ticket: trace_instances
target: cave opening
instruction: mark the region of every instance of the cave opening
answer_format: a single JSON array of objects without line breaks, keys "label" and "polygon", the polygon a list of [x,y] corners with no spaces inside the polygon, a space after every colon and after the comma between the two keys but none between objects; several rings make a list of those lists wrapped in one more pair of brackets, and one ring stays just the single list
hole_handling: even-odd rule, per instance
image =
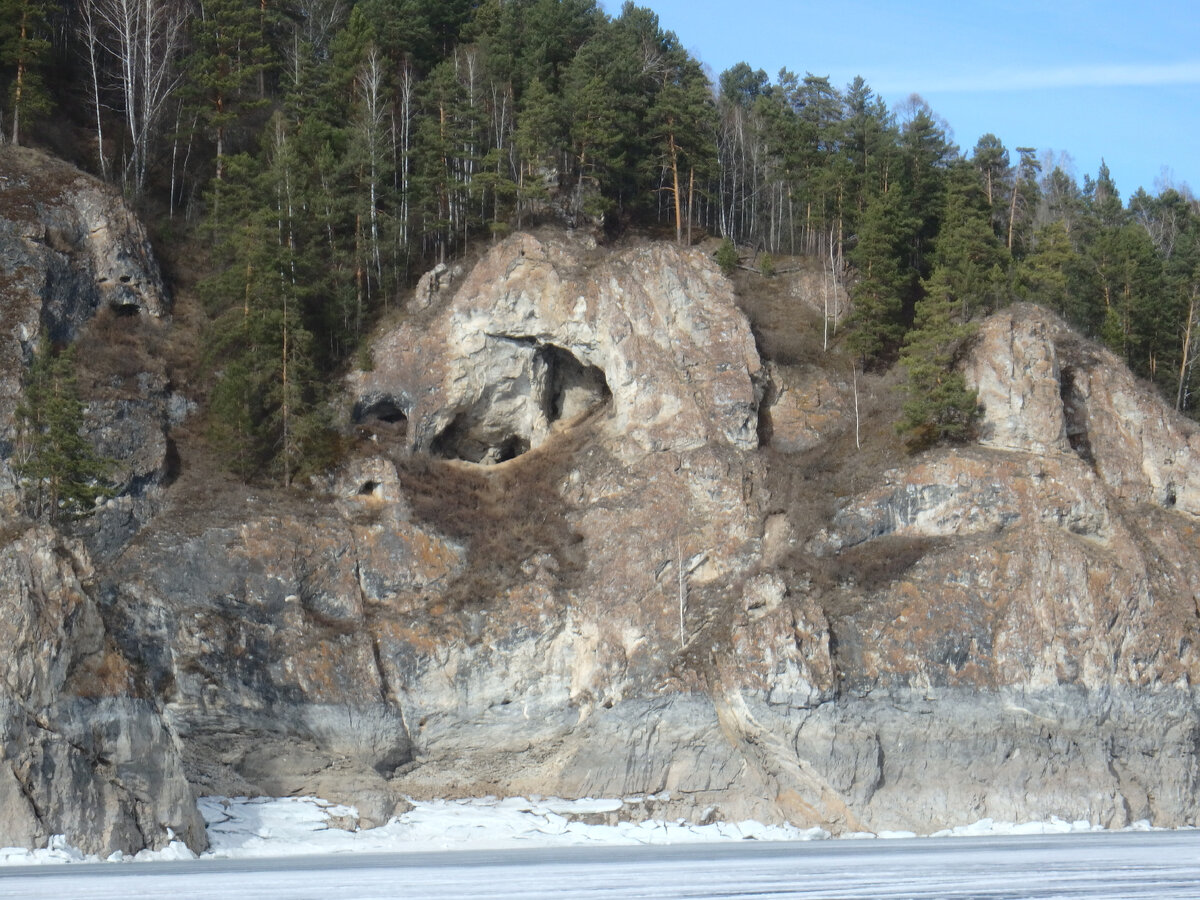
[{"label": "cave opening", "polygon": [[385,395],[361,399],[355,405],[351,414],[351,420],[359,436],[373,441],[391,444],[403,438],[407,432],[407,417],[395,397]]},{"label": "cave opening", "polygon": [[141,310],[137,303],[120,302],[110,304],[110,308],[115,316],[119,318],[130,318],[138,316]]},{"label": "cave opening", "polygon": [[474,411],[460,411],[451,422],[430,444],[430,455],[445,459],[455,459],[478,464],[493,464],[510,460],[530,450],[530,439],[505,427],[506,423],[489,421],[476,415]]},{"label": "cave opening", "polygon": [[489,384],[482,394],[470,407],[458,410],[450,422],[429,444],[430,455],[486,465],[505,462],[525,454],[547,438],[551,426],[558,422],[569,422],[608,403],[612,395],[603,371],[599,367],[585,364],[566,348],[522,338],[507,338],[497,344],[510,354],[518,347],[518,364],[501,383]]},{"label": "cave opening", "polygon": [[585,364],[566,349],[548,343],[537,350],[537,363],[544,371],[544,386],[542,400],[542,408],[548,423],[572,419],[607,403],[611,398],[611,392],[603,371],[598,367]]},{"label": "cave opening", "polygon": [[389,396],[369,400],[361,400],[356,404],[352,413],[352,419],[355,424],[366,424],[372,421],[376,421],[388,424],[396,424],[406,422],[407,417],[394,398]]}]

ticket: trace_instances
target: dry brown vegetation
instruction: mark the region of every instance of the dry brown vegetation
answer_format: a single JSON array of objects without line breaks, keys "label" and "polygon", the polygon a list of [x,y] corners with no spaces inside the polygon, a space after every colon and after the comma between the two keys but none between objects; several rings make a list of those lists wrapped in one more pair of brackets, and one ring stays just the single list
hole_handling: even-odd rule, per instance
[{"label": "dry brown vegetation", "polygon": [[[795,548],[780,563],[790,584],[803,584],[819,601],[832,621],[853,611],[865,596],[899,577],[935,547],[931,541],[886,538],[872,542],[869,550],[850,548],[832,556],[817,557],[803,549],[808,540],[831,521],[841,504],[877,482],[884,471],[902,465],[907,455],[895,429],[901,403],[901,376],[896,369],[879,373],[855,373],[856,361],[843,346],[843,334],[833,329],[826,349],[821,312],[789,295],[782,277],[769,278],[740,268],[733,276],[738,302],[750,320],[762,358],[781,367],[810,368],[822,371],[853,394],[856,386],[859,424],[829,435],[818,447],[800,453],[787,452],[771,445],[769,428],[759,431],[764,443],[759,452],[764,465],[764,482],[770,498],[767,513],[785,513],[796,537]],[[814,277],[820,274],[820,263],[813,259],[778,259],[780,272],[812,267]],[[853,413],[853,396],[846,406]]]},{"label": "dry brown vegetation", "polygon": [[552,574],[558,587],[569,590],[584,566],[581,536],[573,528],[559,488],[578,451],[593,439],[594,418],[563,430],[542,445],[507,462],[490,467],[405,453],[395,459],[402,485],[415,519],[466,545],[471,566],[452,583],[442,598],[452,609],[482,606],[531,576],[530,567],[540,567]]}]

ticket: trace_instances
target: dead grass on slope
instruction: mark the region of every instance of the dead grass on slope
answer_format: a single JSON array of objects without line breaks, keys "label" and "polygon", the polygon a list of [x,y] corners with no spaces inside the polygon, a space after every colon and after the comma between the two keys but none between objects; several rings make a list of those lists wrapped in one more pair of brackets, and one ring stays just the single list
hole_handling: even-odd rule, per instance
[{"label": "dead grass on slope", "polygon": [[578,452],[595,438],[596,416],[559,432],[544,444],[503,464],[487,466],[409,454],[395,458],[400,480],[416,520],[465,545],[471,565],[449,587],[441,599],[453,610],[477,608],[541,573],[550,575],[558,589],[569,590],[584,567],[582,536],[572,527],[560,488]]}]

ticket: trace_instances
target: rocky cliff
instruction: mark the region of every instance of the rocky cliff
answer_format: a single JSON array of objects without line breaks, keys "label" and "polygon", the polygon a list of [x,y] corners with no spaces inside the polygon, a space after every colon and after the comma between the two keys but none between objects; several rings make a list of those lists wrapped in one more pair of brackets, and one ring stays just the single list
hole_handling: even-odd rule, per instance
[{"label": "rocky cliff", "polygon": [[[1200,782],[1194,636],[1200,611],[1200,436],[1104,353],[1038,309],[1016,306],[985,321],[965,366],[986,410],[978,444],[905,458],[892,431],[895,388],[887,378],[852,376],[849,362],[818,340],[783,339],[778,317],[807,307],[740,298],[703,252],[644,242],[604,249],[575,236],[522,234],[501,242],[447,287],[447,271],[424,279],[406,315],[371,343],[372,369],[347,377],[341,421],[356,443],[342,464],[304,491],[249,490],[164,459],[178,399],[151,359],[146,391],[126,396],[148,425],[115,451],[138,473],[78,537],[22,520],[12,496],[3,571],[8,637],[0,842],[35,842],[58,830],[85,847],[133,849],[175,832],[200,843],[190,793],[314,794],[358,804],[367,822],[382,822],[408,797],[522,794],[641,797],[628,814],[785,820],[834,830],[931,829],[980,819],[1085,818],[1112,826],[1147,817],[1159,825],[1192,824]],[[14,321],[43,322],[46,293],[30,290],[14,303]],[[121,322],[165,315],[146,295]],[[16,385],[23,351],[10,347],[8,378]],[[103,441],[102,406],[90,432]],[[99,271],[75,264],[82,282]]]},{"label": "rocky cliff", "polygon": [[[116,548],[149,517],[167,469],[171,394],[161,363],[146,353],[166,324],[167,308],[162,280],[141,226],[111,189],[67,166],[33,152],[0,146],[0,476],[0,637],[8,650],[0,661],[0,716],[4,763],[0,771],[0,844],[38,845],[60,832],[91,853],[162,846],[175,835],[198,847],[204,844],[203,824],[183,769],[176,733],[161,715],[161,706],[137,676],[138,658],[119,651],[98,605],[96,557]],[[61,531],[25,519],[11,464],[23,374],[43,337],[55,344],[79,342],[87,359],[83,370],[89,393],[83,428],[99,451],[117,458],[113,474],[119,493],[83,527]]]}]

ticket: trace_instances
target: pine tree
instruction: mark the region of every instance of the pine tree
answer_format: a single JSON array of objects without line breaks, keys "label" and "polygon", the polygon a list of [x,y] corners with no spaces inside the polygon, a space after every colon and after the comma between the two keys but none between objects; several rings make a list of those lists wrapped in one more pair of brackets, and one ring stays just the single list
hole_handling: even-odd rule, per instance
[{"label": "pine tree", "polygon": [[111,487],[105,482],[113,463],[100,456],[80,431],[83,420],[83,407],[78,394],[73,353],[70,348],[56,354],[44,338],[30,368],[22,402],[17,410],[18,436],[15,469],[36,517],[47,516],[52,520],[84,515],[92,511],[97,500],[111,495]]},{"label": "pine tree", "polygon": [[663,40],[664,49],[659,63],[661,75],[646,117],[652,139],[658,143],[659,158],[651,158],[651,165],[661,170],[665,184],[659,189],[669,194],[677,244],[684,242],[684,209],[690,222],[693,193],[690,189],[697,168],[707,168],[709,160],[707,151],[708,135],[713,132],[713,111],[708,84],[698,64],[679,47],[673,34],[668,33]]},{"label": "pine tree", "polygon": [[187,92],[201,122],[211,131],[215,147],[215,178],[223,179],[225,158],[229,151],[228,131],[244,113],[264,103],[266,99],[255,96],[254,88],[268,66],[268,47],[264,33],[265,22],[260,3],[253,0],[208,0],[199,7],[200,14],[191,19],[189,28],[192,50],[185,64]]},{"label": "pine tree", "polygon": [[52,100],[44,85],[41,72],[48,62],[51,46],[49,39],[49,8],[45,0],[1,0],[0,5],[0,67],[10,70],[8,107],[11,122],[10,139],[13,144],[21,143],[21,130],[24,125],[49,112],[52,106]]},{"label": "pine tree", "polygon": [[517,201],[517,219],[519,228],[523,212],[550,197],[542,174],[543,170],[553,170],[558,148],[562,144],[560,111],[557,98],[547,90],[540,78],[535,77],[529,84],[521,100],[520,113],[514,139],[518,156]]},{"label": "pine tree", "polygon": [[283,117],[275,115],[259,161],[238,155],[229,159],[224,190],[244,203],[238,224],[227,229],[219,253],[228,263],[224,270],[200,285],[214,315],[208,341],[208,356],[217,376],[210,400],[209,438],[245,481],[269,474],[288,485],[309,455],[309,443],[317,432],[321,397],[313,335],[305,319],[313,314],[306,308],[304,254],[299,252],[303,235],[301,183],[293,138]]},{"label": "pine tree", "polygon": [[639,164],[649,151],[639,123],[644,110],[643,75],[639,59],[640,36],[624,18],[602,28],[576,55],[564,78],[562,105],[570,114],[568,137],[571,154],[571,168],[578,197],[588,215],[601,215],[634,202],[638,187]]},{"label": "pine tree", "polygon": [[917,303],[914,327],[907,336],[899,357],[906,374],[905,389],[906,399],[897,429],[905,438],[906,444],[912,452],[942,441],[961,441],[971,436],[979,414],[975,393],[967,387],[964,376],[955,367],[958,352],[972,332],[971,326],[960,318],[961,305],[948,287],[935,275],[928,294]]}]

